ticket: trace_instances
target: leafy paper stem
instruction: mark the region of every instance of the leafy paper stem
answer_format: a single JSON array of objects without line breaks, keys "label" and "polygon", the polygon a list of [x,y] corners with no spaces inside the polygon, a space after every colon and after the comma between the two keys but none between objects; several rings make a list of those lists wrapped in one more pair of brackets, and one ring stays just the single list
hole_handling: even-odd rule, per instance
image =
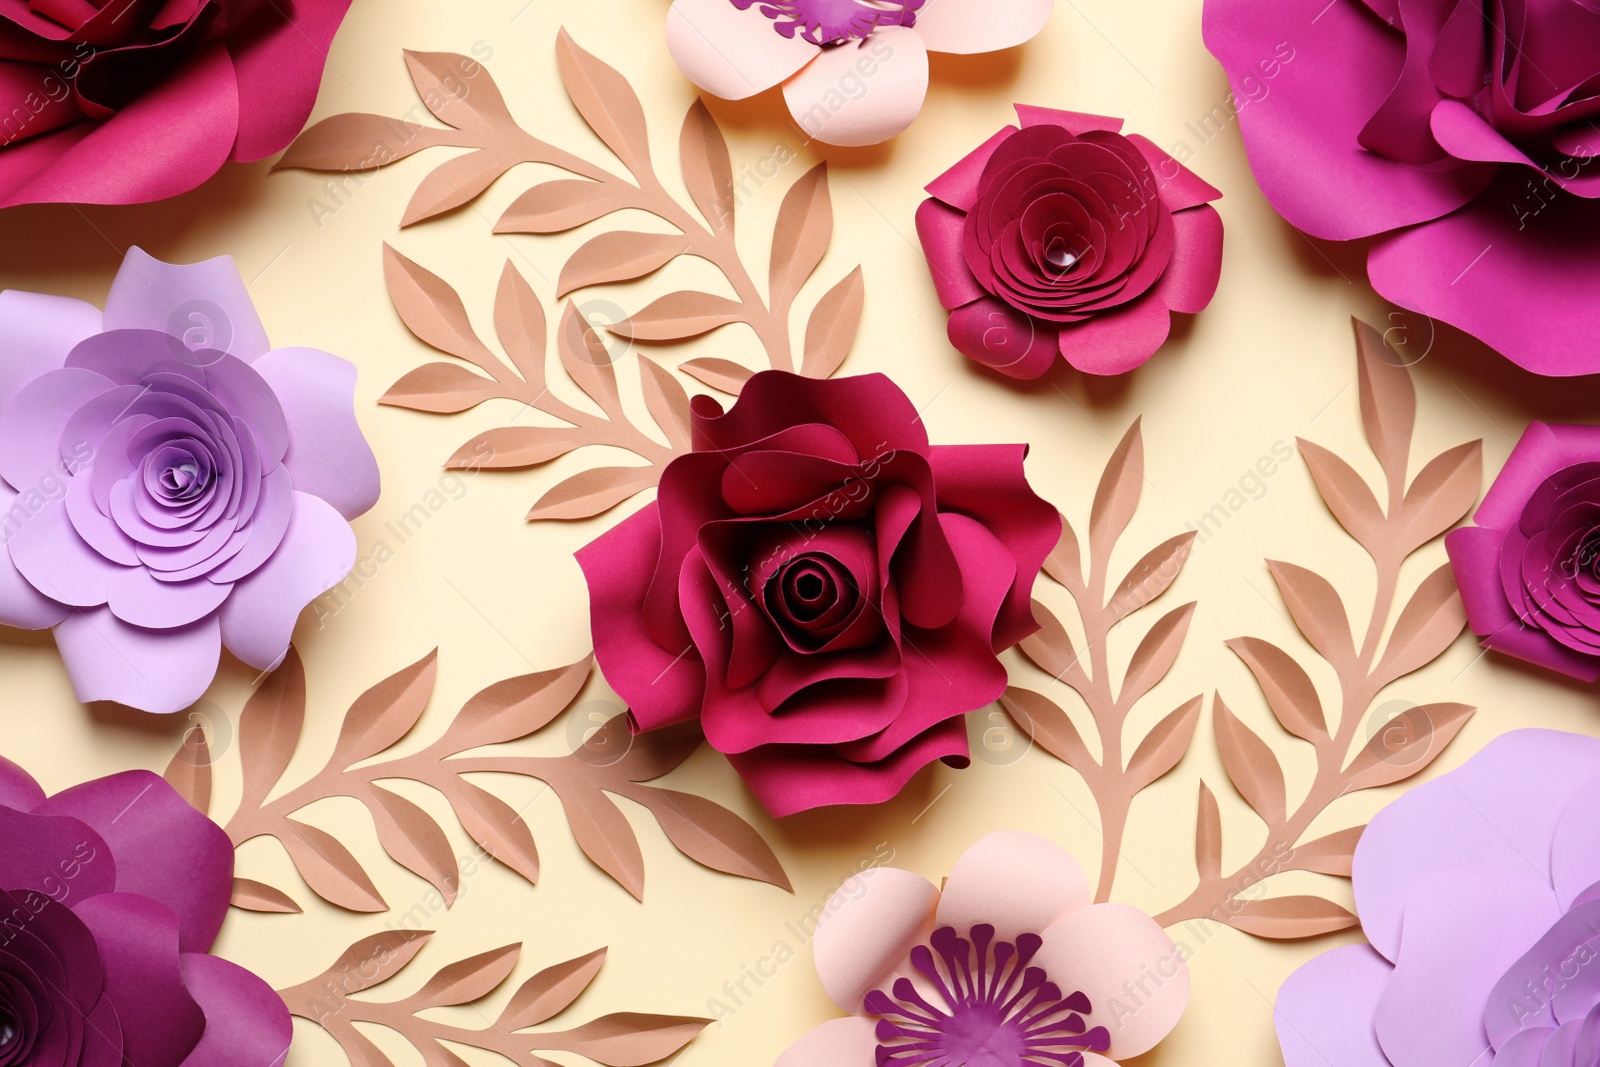
[{"label": "leafy paper stem", "polygon": [[592,983],[605,960],[605,948],[544,969],[523,982],[493,1020],[479,1012],[486,1024],[481,1029],[452,1025],[419,1014],[430,1009],[480,1002],[506,982],[518,963],[522,945],[512,944],[452,963],[438,970],[416,993],[399,1000],[379,1002],[353,996],[389,980],[407,966],[432,936],[427,930],[389,930],[358,940],[318,977],[278,992],[292,1014],[314,1022],[335,1038],[354,1067],[381,1067],[392,1062],[355,1024],[378,1025],[400,1034],[433,1067],[465,1067],[465,1062],[448,1046],[460,1045],[495,1053],[522,1067],[550,1067],[537,1052],[568,1052],[611,1067],[630,1067],[662,1061],[685,1047],[711,1020],[700,1018],[629,1013],[608,1014],[570,1029],[529,1032],[567,1009]]},{"label": "leafy paper stem", "polygon": [[1157,918],[1165,925],[1206,917],[1266,939],[1316,936],[1355,925],[1356,918],[1340,905],[1315,895],[1245,897],[1249,886],[1291,869],[1349,878],[1360,826],[1301,841],[1314,821],[1341,795],[1400,782],[1427,768],[1462,727],[1475,709],[1448,701],[1409,707],[1388,721],[1374,721],[1373,703],[1386,686],[1438,659],[1463,629],[1466,619],[1448,563],[1443,563],[1421,580],[1396,613],[1402,566],[1413,554],[1454,525],[1475,504],[1481,483],[1481,441],[1456,446],[1435,457],[1408,481],[1409,456],[1415,416],[1415,393],[1408,373],[1375,330],[1357,321],[1359,400],[1366,437],[1383,470],[1385,505],[1352,466],[1323,447],[1301,439],[1299,449],[1329,510],[1372,558],[1376,577],[1372,610],[1362,630],[1353,629],[1339,591],[1326,579],[1302,566],[1269,560],[1268,567],[1294,623],[1337,680],[1337,718],[1330,722],[1312,676],[1289,652],[1261,638],[1241,637],[1227,643],[1253,674],[1277,723],[1314,747],[1318,767],[1307,794],[1294,808],[1288,807],[1284,775],[1272,748],[1230,711],[1219,695],[1213,721],[1224,769],[1240,795],[1266,824],[1266,841],[1248,862],[1227,874],[1222,869],[1222,824],[1215,796],[1201,783],[1196,834],[1197,887],[1187,898]]},{"label": "leafy paper stem", "polygon": [[1109,561],[1140,500],[1143,478],[1143,445],[1137,420],[1111,456],[1096,490],[1088,525],[1089,551],[1087,571],[1076,533],[1064,518],[1062,539],[1045,563],[1045,572],[1070,593],[1084,631],[1084,648],[1078,651],[1064,626],[1046,606],[1036,600],[1032,609],[1043,628],[1021,644],[1025,656],[1075,692],[1092,717],[1098,736],[1099,757],[1094,756],[1067,712],[1043,694],[1011,686],[1000,701],[1009,714],[1036,743],[1072,767],[1086,780],[1099,810],[1103,846],[1097,900],[1109,900],[1129,811],[1135,795],[1175,767],[1189,747],[1203,704],[1201,695],[1190,699],[1160,720],[1127,757],[1127,719],[1139,702],[1168,673],[1182,645],[1196,604],[1190,602],[1164,613],[1143,635],[1119,684],[1114,684],[1108,650],[1111,634],[1165,592],[1176,579],[1190,551],[1195,533],[1178,534],[1150,550],[1112,587]]},{"label": "leafy paper stem", "polygon": [[[446,798],[464,830],[489,855],[533,884],[541,869],[534,839],[520,813],[466,776],[490,772],[528,776],[543,781],[562,804],[577,842],[593,862],[638,900],[644,891],[644,860],[630,823],[612,797],[622,797],[648,808],[675,847],[707,868],[791,888],[772,850],[752,827],[734,813],[700,796],[645,784],[680,765],[702,740],[691,728],[630,736],[623,714],[602,723],[570,755],[530,757],[502,749],[479,750],[526,737],[546,727],[569,706],[591,675],[591,660],[495,683],[468,700],[439,738],[411,755],[388,754],[413,728],[427,706],[436,677],[434,653],[372,687],[352,704],[326,765],[307,781],[269,799],[298,744],[306,706],[305,676],[292,648],[284,664],[261,684],[242,711],[238,728],[244,800],[224,826],[236,846],[261,835],[276,838],[312,891],[330,903],[358,912],[381,912],[389,908],[352,852],[334,836],[293,816],[321,799],[344,795],[366,806],[383,849],[394,861],[429,882],[448,908],[456,898],[461,876],[456,855],[443,829],[427,811],[379,782],[403,778],[428,786]],[[210,762],[186,751],[175,758],[167,778],[202,811],[210,803]],[[298,905],[280,889],[243,879],[236,884],[234,905],[257,911],[299,911]]]},{"label": "leafy paper stem", "polygon": [[[493,227],[498,234],[545,234],[567,231],[629,207],[651,213],[677,231],[665,234],[616,229],[594,237],[574,251],[559,275],[558,296],[589,286],[639,279],[688,254],[708,261],[728,280],[734,298],[688,289],[664,296],[610,327],[621,336],[650,342],[681,341],[739,321],[752,327],[772,368],[796,370],[789,322],[799,292],[818,266],[829,244],[833,223],[824,164],[798,179],[783,201],[775,229],[765,292],[745,264],[735,241],[736,199],[732,165],[725,139],[702,101],[691,106],[679,134],[682,177],[692,203],[683,202],[666,188],[652,161],[646,119],[637,95],[625,76],[581,48],[562,29],[556,43],[559,73],[572,104],[633,180],[542,140],[515,121],[492,77],[474,60],[457,54],[406,52],[406,61],[422,103],[449,129],[367,114],[338,114],[304,131],[276,166],[354,173],[376,169],[428,147],[447,146],[471,149],[432,170],[417,188],[401,222],[405,227],[472,202],[506,172],[521,163],[547,163],[577,176],[539,183],[518,197]],[[863,288],[859,268],[835,284],[817,303],[808,321],[799,371],[819,378],[832,374],[850,349],[862,309]],[[692,360],[684,368],[717,388],[736,387],[750,371],[729,360]]]}]

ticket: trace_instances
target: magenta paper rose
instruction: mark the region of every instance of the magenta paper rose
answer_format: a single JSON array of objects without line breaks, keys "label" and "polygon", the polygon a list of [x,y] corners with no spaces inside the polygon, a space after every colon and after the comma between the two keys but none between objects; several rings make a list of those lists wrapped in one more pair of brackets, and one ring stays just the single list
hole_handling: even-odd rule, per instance
[{"label": "magenta paper rose", "polygon": [[351,0],[171,0],[160,4],[129,0],[0,0],[0,206],[53,202],[129,204],[163,199],[194,189],[228,161],[256,161],[283,149],[299,132],[314,103],[330,43]]},{"label": "magenta paper rose", "polygon": [[1190,980],[1184,953],[1148,914],[1125,904],[1093,903],[1087,879],[1078,861],[1056,844],[1033,834],[1004,830],[984,837],[963,854],[940,889],[916,873],[889,867],[871,868],[845,882],[826,904],[814,938],[816,969],[829,998],[851,1017],[826,1022],[797,1041],[779,1058],[776,1067],[1101,1067],[1149,1051],[1173,1029],[1187,1006]]},{"label": "magenta paper rose", "polygon": [[1529,426],[1475,514],[1475,526],[1459,528],[1446,535],[1446,545],[1471,627],[1484,646],[1590,682],[1600,676],[1600,426],[1533,424]]},{"label": "magenta paper rose", "polygon": [[1051,15],[1055,0],[1008,0],[1000,5],[976,0],[674,0],[667,17],[666,38],[672,56],[686,76],[705,92],[730,100],[744,99],[780,84],[793,119],[809,137],[833,145],[854,146],[878,144],[905,130],[920,112],[929,82],[928,52],[967,54],[990,52],[1022,44],[1037,34]]},{"label": "magenta paper rose", "polygon": [[1225,67],[1241,104],[1237,116],[1257,181],[1270,202],[1291,224],[1317,237],[1339,240],[1372,237],[1368,272],[1377,291],[1395,304],[1456,325],[1534,373],[1564,376],[1600,372],[1600,136],[1600,5],[1591,0],[1356,0],[1328,5],[1325,0],[1207,0],[1203,19],[1206,44]]},{"label": "magenta paper rose", "polygon": [[1276,1004],[1277,1028],[1287,1067],[1441,1067],[1590,1067],[1600,1060],[1600,739],[1543,730],[1519,730],[1495,739],[1463,766],[1406,793],[1371,821],[1354,853],[1354,890],[1364,932],[1371,943],[1335,949],[1312,960],[1284,982]]},{"label": "magenta paper rose", "polygon": [[0,560],[0,623],[34,629],[51,627],[79,700],[113,700],[148,711],[174,712],[197,700],[215,675],[222,645],[255,669],[272,670],[282,660],[301,609],[350,572],[357,546],[347,520],[371,508],[380,490],[376,462],[353,416],[354,366],[334,356],[307,348],[272,348],[230,258],[189,265],[168,265],[135,248],[129,252],[107,298],[105,311],[72,299],[17,291],[0,294]]},{"label": "magenta paper rose", "polygon": [[145,771],[129,771],[76,786],[48,798],[28,773],[0,757],[0,999],[0,1062],[11,1067],[269,1067],[281,1064],[291,1041],[291,1020],[283,1002],[263,980],[226,960],[207,954],[223,923],[232,893],[233,850],[227,835],[157,776]]},{"label": "magenta paper rose", "polygon": [[1060,515],[1031,490],[1023,473],[1024,445],[930,446],[919,414],[908,398],[883,374],[822,381],[770,370],[751,377],[729,411],[703,394],[692,401],[693,451],[667,465],[655,501],[577,553],[589,585],[595,653],[607,680],[630,705],[631,725],[643,731],[696,720],[771,813],[780,816],[823,805],[880,803],[898,793],[915,771],[937,759],[962,767],[970,757],[963,715],[998,698],[1008,679],[996,654],[1037,630],[1030,606],[1032,582],[1060,534]]},{"label": "magenta paper rose", "polygon": [[932,196],[917,210],[917,228],[941,305],[950,311],[947,335],[965,356],[1012,377],[1034,379],[1046,373],[1059,355],[1077,369],[1094,374],[1120,374],[1145,363],[1167,339],[1172,312],[1197,313],[1209,303],[1219,281],[1223,236],[1221,218],[1208,203],[1222,195],[1143,137],[1121,135],[1119,119],[1017,105],[1021,128],[1005,127],[927,187]]}]

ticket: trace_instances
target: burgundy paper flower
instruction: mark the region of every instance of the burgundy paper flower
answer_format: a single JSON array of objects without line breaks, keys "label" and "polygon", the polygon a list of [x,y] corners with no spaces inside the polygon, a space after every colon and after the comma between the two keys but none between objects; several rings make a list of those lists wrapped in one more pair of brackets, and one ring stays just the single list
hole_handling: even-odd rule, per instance
[{"label": "burgundy paper flower", "polygon": [[694,451],[673,461],[663,474],[656,501],[577,553],[589,583],[596,655],[608,681],[629,702],[634,726],[646,730],[696,720],[775,816],[828,804],[880,802],[896,794],[916,770],[936,759],[964,766],[969,752],[962,715],[999,697],[1007,675],[995,655],[1037,629],[1029,604],[1033,580],[1060,533],[1059,515],[1032,492],[1023,474],[1024,445],[930,446],[918,413],[904,394],[882,374],[824,381],[767,371],[751,378],[730,411],[703,395],[693,401]]},{"label": "burgundy paper flower", "polygon": [[229,160],[255,161],[281,150],[298,133],[314,103],[330,42],[351,0],[203,0],[0,0],[0,206],[50,202],[127,204],[158,200],[194,189]]},{"label": "burgundy paper flower", "polygon": [[1474,515],[1475,526],[1449,532],[1446,544],[1470,624],[1484,646],[1590,682],[1600,676],[1600,426],[1531,423]]},{"label": "burgundy paper flower", "polygon": [[49,797],[20,767],[0,757],[0,1062],[11,1067],[257,1067],[281,1064],[293,1030],[287,1010],[272,989],[250,972],[207,953],[222,926],[232,892],[233,850],[227,835],[154,774],[136,770],[89,782]]},{"label": "burgundy paper flower", "polygon": [[917,227],[941,304],[951,312],[947,331],[953,345],[971,359],[1018,379],[1043,376],[1059,354],[1075,367],[1092,374],[1120,374],[1143,364],[1167,340],[1171,312],[1197,313],[1209,303],[1219,280],[1223,232],[1220,217],[1208,202],[1222,195],[1141,136],[1121,136],[1122,120],[1017,105],[1022,126],[1003,129],[926,188],[934,195],[917,210]]}]

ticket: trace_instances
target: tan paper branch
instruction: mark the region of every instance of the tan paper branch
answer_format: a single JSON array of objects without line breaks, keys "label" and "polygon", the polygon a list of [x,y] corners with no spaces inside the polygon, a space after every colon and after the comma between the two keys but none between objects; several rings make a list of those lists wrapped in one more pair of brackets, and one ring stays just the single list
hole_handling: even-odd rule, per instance
[{"label": "tan paper branch", "polygon": [[[381,912],[389,907],[355,856],[335,836],[292,816],[325,797],[349,796],[367,807],[383,849],[395,862],[431,883],[446,908],[454,902],[461,879],[456,854],[441,826],[422,808],[379,783],[402,778],[428,786],[446,797],[464,831],[489,855],[533,884],[541,871],[535,840],[520,813],[466,776],[487,773],[523,775],[543,781],[561,802],[577,842],[591,860],[636,898],[643,898],[645,875],[640,845],[614,796],[647,807],[675,848],[696,862],[718,871],[791,889],[778,859],[753,827],[731,811],[700,796],[646,784],[680,765],[702,742],[692,727],[631,736],[621,714],[601,725],[568,756],[525,756],[496,746],[540,732],[567,709],[591,676],[592,660],[493,684],[469,700],[437,739],[413,755],[391,756],[386,753],[410,733],[429,702],[436,674],[434,653],[372,687],[351,705],[325,767],[300,785],[272,797],[299,741],[306,704],[305,674],[293,648],[284,664],[261,684],[241,713],[238,729],[244,800],[224,826],[236,846],[261,835],[278,839],[311,891],[331,903],[356,912]],[[210,761],[181,751],[166,772],[168,781],[204,812],[210,799]],[[300,910],[289,894],[258,882],[238,878],[233,903],[250,911],[287,912]]]},{"label": "tan paper branch", "polygon": [[1140,700],[1168,673],[1182,645],[1195,605],[1192,601],[1162,614],[1139,641],[1120,684],[1114,686],[1108,647],[1113,631],[1168,590],[1179,574],[1192,546],[1193,532],[1171,538],[1148,552],[1111,588],[1110,559],[1140,500],[1143,478],[1143,439],[1137,419],[1112,454],[1097,488],[1089,521],[1089,552],[1087,573],[1076,533],[1064,517],[1062,538],[1045,564],[1045,572],[1071,594],[1085,634],[1085,647],[1078,651],[1065,628],[1045,605],[1035,600],[1034,611],[1043,628],[1021,644],[1024,655],[1075,692],[1091,715],[1098,735],[1099,757],[1094,756],[1066,711],[1042,693],[1012,686],[1000,701],[1013,720],[1043,748],[1075,769],[1088,784],[1099,812],[1103,848],[1096,900],[1109,900],[1130,807],[1136,794],[1174,768],[1189,747],[1204,701],[1197,695],[1168,714],[1129,752],[1126,722]]},{"label": "tan paper branch", "polygon": [[481,1003],[506,982],[518,963],[522,945],[511,944],[442,966],[415,994],[385,1003],[354,996],[393,978],[423,949],[433,932],[424,930],[391,930],[366,937],[347,948],[329,968],[312,980],[277,992],[292,1014],[316,1023],[335,1038],[354,1067],[377,1067],[391,1062],[356,1024],[381,1026],[400,1034],[431,1066],[464,1067],[465,1061],[448,1047],[452,1044],[493,1052],[522,1067],[549,1067],[537,1052],[568,1052],[611,1067],[634,1067],[663,1061],[683,1048],[711,1022],[703,1018],[631,1013],[609,1014],[568,1029],[530,1032],[566,1010],[593,982],[605,959],[605,948],[544,969],[521,983],[495,1018],[480,1029],[450,1025],[419,1014],[430,1009],[472,1003],[486,1021],[489,1017]]},{"label": "tan paper branch", "polygon": [[1230,711],[1219,695],[1213,724],[1225,771],[1238,792],[1267,826],[1265,842],[1250,860],[1232,872],[1222,871],[1222,823],[1214,795],[1202,782],[1196,832],[1197,887],[1186,899],[1157,917],[1165,925],[1207,917],[1263,938],[1304,938],[1347,928],[1358,921],[1343,906],[1314,895],[1245,898],[1244,890],[1280,872],[1298,870],[1349,878],[1360,826],[1302,841],[1310,825],[1340,796],[1405,780],[1428,767],[1475,710],[1457,703],[1432,703],[1411,708],[1373,730],[1352,758],[1351,753],[1379,693],[1394,681],[1435,661],[1457,637],[1467,621],[1447,562],[1422,579],[1395,613],[1401,568],[1417,550],[1445,532],[1474,506],[1481,483],[1481,441],[1456,446],[1433,458],[1408,482],[1409,457],[1415,416],[1415,393],[1408,373],[1377,331],[1357,321],[1359,400],[1365,436],[1383,468],[1385,505],[1348,463],[1324,448],[1302,440],[1299,448],[1327,508],[1372,558],[1376,577],[1373,608],[1361,631],[1354,631],[1336,587],[1315,572],[1287,562],[1267,562],[1293,623],[1337,678],[1337,717],[1330,721],[1310,673],[1287,651],[1261,638],[1239,637],[1226,643],[1252,673],[1274,718],[1286,732],[1314,746],[1318,768],[1305,798],[1289,809],[1284,776],[1273,748]]}]

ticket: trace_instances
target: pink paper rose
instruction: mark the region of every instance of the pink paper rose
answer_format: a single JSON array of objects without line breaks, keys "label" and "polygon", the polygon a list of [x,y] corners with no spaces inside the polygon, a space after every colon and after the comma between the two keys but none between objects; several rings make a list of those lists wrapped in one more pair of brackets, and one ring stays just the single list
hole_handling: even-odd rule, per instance
[{"label": "pink paper rose", "polygon": [[1475,525],[1450,531],[1446,545],[1471,627],[1484,646],[1590,682],[1600,676],[1600,426],[1533,424],[1529,426],[1475,514]]},{"label": "pink paper rose", "polygon": [[684,74],[704,91],[733,101],[746,98],[781,84],[792,117],[808,136],[828,144],[854,146],[880,143],[903,131],[919,113],[928,87],[928,52],[979,54],[1019,45],[1037,34],[1051,15],[1055,0],[1007,0],[1002,5],[975,0],[674,0],[667,19],[666,36],[670,52]]},{"label": "pink paper rose", "polygon": [[1030,489],[1023,471],[1024,445],[930,446],[919,414],[905,394],[881,374],[822,381],[770,370],[751,377],[730,410],[703,394],[692,401],[694,450],[667,466],[653,502],[577,553],[590,589],[595,654],[607,680],[629,704],[633,727],[646,730],[698,720],[712,746],[725,753],[768,811],[780,816],[823,805],[878,803],[895,795],[918,769],[937,759],[964,767],[969,755],[963,715],[998,698],[1008,679],[997,654],[1038,629],[1030,605],[1033,580],[1060,535],[1060,515]]},{"label": "pink paper rose", "polygon": [[1093,904],[1086,875],[1071,855],[1044,837],[1004,830],[979,839],[957,862],[941,890],[918,874],[891,867],[872,868],[846,882],[826,903],[814,937],[816,969],[829,998],[851,1017],[826,1022],[797,1041],[779,1058],[776,1067],[1035,1067],[1103,1067],[1150,1050],[1174,1028],[1187,1004],[1190,981],[1184,953],[1146,913],[1125,904]]},{"label": "pink paper rose", "polygon": [[1600,373],[1600,131],[1600,5],[1590,0],[1304,0],[1206,0],[1204,18],[1205,43],[1227,71],[1240,105],[1237,116],[1255,176],[1264,194],[1291,224],[1317,237],[1338,240],[1373,237],[1367,265],[1374,288],[1393,303],[1458,326],[1536,374],[1565,375]]},{"label": "pink paper rose", "polygon": [[348,520],[372,507],[380,490],[376,462],[353,416],[354,366],[313,348],[272,348],[230,258],[189,265],[167,265],[134,248],[113,282],[104,311],[74,299],[15,291],[0,294],[0,532],[0,623],[32,629],[51,627],[80,700],[113,700],[152,712],[176,712],[199,698],[215,675],[222,645],[258,671],[281,663],[302,608],[350,572],[356,543]]},{"label": "pink paper rose", "polygon": [[55,202],[130,204],[164,199],[196,188],[229,160],[256,161],[283,149],[299,132],[314,103],[330,43],[351,0],[170,0],[161,4],[127,0],[0,0],[0,206]]},{"label": "pink paper rose", "polygon": [[1172,312],[1197,313],[1209,303],[1219,281],[1223,235],[1221,218],[1208,203],[1222,195],[1143,137],[1120,135],[1122,120],[1017,105],[1021,126],[1004,128],[927,187],[932,196],[917,211],[917,228],[941,305],[951,312],[947,329],[952,344],[967,357],[1014,378],[1038,378],[1061,356],[1072,366],[1092,374],[1120,374],[1145,363],[1167,339]]}]

